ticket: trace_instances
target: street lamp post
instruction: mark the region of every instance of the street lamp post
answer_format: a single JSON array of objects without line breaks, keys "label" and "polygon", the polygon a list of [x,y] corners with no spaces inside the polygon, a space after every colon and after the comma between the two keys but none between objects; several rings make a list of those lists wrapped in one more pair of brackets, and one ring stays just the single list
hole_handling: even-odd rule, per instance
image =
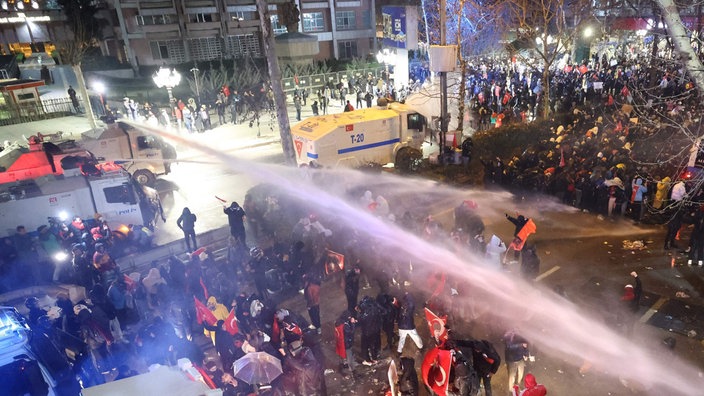
[{"label": "street lamp post", "polygon": [[189,70],[192,72],[194,76],[194,80],[195,84],[196,92],[198,104],[200,104],[200,97],[198,81],[198,74],[199,70],[196,66]]},{"label": "street lamp post", "polygon": [[379,51],[376,55],[377,61],[383,64],[385,68],[385,81],[387,88],[385,89],[389,90],[390,80],[389,69],[389,65],[393,59],[393,55],[388,48],[384,48],[384,49]]},{"label": "street lamp post", "polygon": [[169,99],[169,103],[172,104],[174,100],[172,93],[172,88],[180,83],[181,77],[180,73],[172,69],[162,67],[153,75],[153,79],[158,88],[166,88],[168,93]]}]

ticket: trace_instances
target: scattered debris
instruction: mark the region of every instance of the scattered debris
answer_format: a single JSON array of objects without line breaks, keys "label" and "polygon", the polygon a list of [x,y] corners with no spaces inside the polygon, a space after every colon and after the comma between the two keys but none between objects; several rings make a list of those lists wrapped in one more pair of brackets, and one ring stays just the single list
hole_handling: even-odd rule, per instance
[{"label": "scattered debris", "polygon": [[687,334],[688,337],[691,338],[695,338],[697,336],[697,332],[694,330],[690,330]]},{"label": "scattered debris", "polygon": [[646,247],[645,243],[641,240],[633,240],[635,241],[628,240],[624,240],[622,241],[623,249],[626,250],[642,250],[646,249]]},{"label": "scattered debris", "polygon": [[674,295],[678,298],[690,298],[690,296],[686,293],[682,291],[679,291]]}]

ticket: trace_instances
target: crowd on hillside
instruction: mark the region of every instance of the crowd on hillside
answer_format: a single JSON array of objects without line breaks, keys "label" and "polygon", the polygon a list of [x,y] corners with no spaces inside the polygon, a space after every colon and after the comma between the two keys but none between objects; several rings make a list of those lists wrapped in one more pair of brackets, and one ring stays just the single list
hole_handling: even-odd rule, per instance
[{"label": "crowd on hillside", "polygon": [[[607,216],[628,214],[638,221],[644,216],[646,207],[657,212],[668,206],[669,202],[680,200],[682,196],[672,197],[672,188],[681,181],[686,187],[689,199],[696,200],[699,190],[695,189],[696,181],[679,178],[689,158],[682,158],[692,145],[695,130],[700,121],[700,107],[692,84],[679,67],[667,68],[664,64],[652,69],[645,59],[622,62],[608,62],[604,61],[572,66],[556,72],[551,78],[550,93],[551,112],[559,115],[547,123],[549,130],[537,132],[538,140],[522,152],[507,158],[482,158],[485,185],[498,185],[513,191],[532,191],[555,196],[564,203]],[[521,72],[520,67],[504,64],[479,67],[469,80],[472,103],[480,130],[525,121],[540,108],[542,91],[539,73]],[[676,135],[686,138],[677,142]]]}]

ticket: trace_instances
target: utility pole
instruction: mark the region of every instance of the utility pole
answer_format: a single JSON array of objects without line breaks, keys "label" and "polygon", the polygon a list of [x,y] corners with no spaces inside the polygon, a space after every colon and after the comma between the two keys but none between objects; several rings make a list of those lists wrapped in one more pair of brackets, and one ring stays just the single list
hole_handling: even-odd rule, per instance
[{"label": "utility pole", "polygon": [[197,99],[197,104],[200,105],[201,103],[199,90],[198,79],[198,74],[199,70],[196,66],[189,70],[193,73],[194,77],[195,86]]}]

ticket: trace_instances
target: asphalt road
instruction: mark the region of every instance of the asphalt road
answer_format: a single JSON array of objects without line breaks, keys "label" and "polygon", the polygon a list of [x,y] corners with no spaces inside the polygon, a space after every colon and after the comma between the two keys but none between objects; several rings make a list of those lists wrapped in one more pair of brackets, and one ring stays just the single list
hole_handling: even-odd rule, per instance
[{"label": "asphalt road", "polygon": [[[503,217],[504,212],[520,211],[535,220],[539,231],[530,239],[537,243],[541,274],[533,287],[544,300],[536,299],[535,311],[528,310],[507,323],[502,312],[511,310],[509,305],[493,305],[495,299],[471,288],[480,286],[476,279],[462,277],[459,271],[482,274],[489,289],[513,289],[514,284],[504,279],[518,278],[518,265],[513,265],[497,279],[473,267],[459,268],[453,264],[437,263],[471,287],[458,298],[473,308],[464,319],[449,324],[462,336],[491,340],[502,353],[501,337],[508,328],[533,328],[536,335],[531,341],[536,360],[529,368],[553,395],[662,395],[697,394],[689,391],[693,385],[703,388],[704,348],[701,343],[704,296],[703,268],[686,266],[686,258],[678,251],[662,250],[665,229],[661,226],[634,225],[628,220],[601,220],[592,214],[577,212],[545,200],[519,200],[504,194],[455,190],[448,192],[430,183],[404,179],[396,185],[373,175],[347,181],[355,191],[371,188],[375,194],[383,193],[397,216],[409,209],[418,219],[431,214],[448,229],[452,224],[452,208],[468,197],[479,202],[479,212],[486,225],[485,237],[495,234],[508,241],[513,227]],[[160,179],[157,185],[167,213],[167,221],[157,232],[157,241],[168,242],[182,237],[174,222],[185,205],[198,215],[197,232],[219,227],[226,223],[221,204],[213,196],[242,202],[247,189],[263,180],[244,171],[236,171],[188,147],[180,147],[180,162],[173,167],[173,173]],[[344,294],[336,281],[324,282],[322,293],[323,345],[327,357],[326,366],[336,371],[326,377],[330,393],[344,395],[353,393],[378,394],[386,381],[387,360],[372,368],[360,367],[361,380],[356,383],[339,375],[334,349],[332,324],[344,303]],[[231,127],[192,136],[238,158],[276,164],[281,162],[280,146],[275,143],[240,149],[227,137],[239,132]],[[640,274],[645,292],[632,335],[624,338],[616,337],[623,332],[614,325],[623,285],[633,282],[628,273],[635,270]],[[583,325],[602,324],[615,331],[602,338],[586,336],[576,328],[558,335],[551,331],[551,323],[559,323],[561,314],[570,319],[569,311],[587,319]],[[508,394],[506,369],[503,365],[492,381],[495,394]],[[293,295],[280,304],[305,315],[303,296]],[[422,296],[419,292],[416,325],[424,339],[428,341],[428,330],[421,317]],[[642,240],[646,248],[637,250],[623,248],[623,240]],[[609,349],[627,353],[618,363],[598,356],[609,354]],[[677,343],[673,351],[665,350],[662,340],[672,336]],[[345,221],[362,224],[363,218],[341,213]],[[418,367],[423,355],[407,347],[406,353],[415,357]],[[679,359],[689,364],[680,370],[668,370],[668,366],[677,367]],[[658,381],[671,383],[644,384],[647,374]],[[360,291],[360,295],[378,293],[372,281],[372,288]],[[575,340],[573,349],[568,348],[564,340]],[[564,299],[555,296],[555,289],[563,290]],[[422,280],[413,285],[415,291],[422,289]],[[431,255],[439,252],[428,250],[419,254]],[[411,250],[417,247],[410,241],[405,243]],[[683,231],[683,246],[689,233]],[[516,306],[523,307],[519,298],[515,299]],[[401,234],[391,234],[398,239],[406,238]],[[552,309],[555,302],[565,307]],[[602,335],[601,330],[595,327],[594,334]],[[382,357],[395,357],[385,351]],[[686,379],[676,378],[679,371]],[[651,360],[661,365],[653,367]]]}]

